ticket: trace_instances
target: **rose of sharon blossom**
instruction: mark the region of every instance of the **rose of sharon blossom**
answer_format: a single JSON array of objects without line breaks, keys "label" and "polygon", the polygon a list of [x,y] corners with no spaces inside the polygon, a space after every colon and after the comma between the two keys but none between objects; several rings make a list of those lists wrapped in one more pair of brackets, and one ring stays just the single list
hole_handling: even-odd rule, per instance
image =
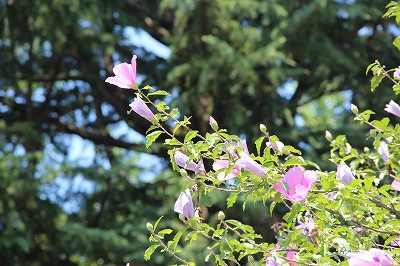
[{"label": "rose of sharon blossom", "polygon": [[117,86],[121,88],[128,89],[133,88],[136,84],[136,62],[137,56],[135,55],[134,54],[131,60],[131,64],[126,63],[122,63],[115,66],[113,69],[115,76],[111,77],[109,77],[104,81],[106,82]]},{"label": "rose of sharon blossom", "polygon": [[394,180],[391,185],[392,188],[397,191],[400,191],[400,182],[399,182],[396,180]]},{"label": "rose of sharon blossom", "polygon": [[193,160],[188,161],[188,156],[183,153],[179,151],[176,151],[174,154],[174,159],[176,164],[181,167],[191,171],[195,172],[195,174],[199,173],[200,171],[204,171],[204,166],[202,161],[196,164],[196,163],[192,161]]},{"label": "rose of sharon blossom", "polygon": [[[224,171],[221,171],[218,175],[218,179],[221,180],[228,180],[234,178],[238,175],[241,170],[241,168],[237,165],[236,164],[229,174],[226,175]],[[230,160],[226,159],[217,159],[213,164],[212,168],[213,166],[214,171],[218,171],[218,170],[226,168],[229,166]],[[247,146],[246,140],[241,140],[235,145],[238,147],[245,153],[248,155],[249,154]],[[235,154],[232,156],[237,156],[236,150],[235,149]]]},{"label": "rose of sharon blossom", "polygon": [[387,144],[385,141],[381,141],[380,144],[379,149],[378,147],[378,152],[381,156],[383,161],[386,162],[389,158],[390,155],[389,152]]},{"label": "rose of sharon blossom", "polygon": [[[317,173],[314,171],[306,170],[303,174],[303,169],[298,166],[291,168],[280,181],[282,183],[276,183],[273,187],[289,200],[293,202],[300,202],[305,200],[308,195],[308,193],[311,188],[317,180]],[[285,187],[280,184],[285,183]]]},{"label": "rose of sharon blossom", "polygon": [[396,68],[393,74],[394,78],[396,78],[400,79],[400,66]]},{"label": "rose of sharon blossom", "polygon": [[180,195],[177,200],[174,206],[174,211],[184,215],[186,218],[190,218],[194,216],[195,212],[194,211],[194,207],[192,198],[189,189],[184,190],[186,191],[180,193]]},{"label": "rose of sharon blossom", "polygon": [[386,108],[384,110],[398,117],[400,117],[400,107],[397,103],[392,100],[387,104],[386,103]]},{"label": "rose of sharon blossom", "polygon": [[393,261],[394,263],[394,259],[382,250],[374,248],[372,248],[368,251],[362,250],[357,252],[353,252],[346,255],[349,257],[349,266],[390,266]]},{"label": "rose of sharon blossom", "polygon": [[236,165],[243,169],[247,170],[247,171],[256,175],[260,177],[262,177],[266,175],[266,171],[264,170],[263,170],[262,166],[251,158],[250,156],[243,152],[241,152],[239,156],[241,158],[236,161]]},{"label": "rose of sharon blossom", "polygon": [[137,96],[132,103],[129,104],[129,105],[134,112],[151,122],[155,119],[155,115],[153,113],[139,96]]},{"label": "rose of sharon blossom", "polygon": [[[235,165],[231,172],[226,175],[225,174],[223,171],[218,174],[218,179],[221,180],[228,180],[234,178],[238,175],[241,170],[241,169],[239,166]],[[221,169],[228,168],[229,166],[229,160],[219,159],[217,159],[213,164],[213,166],[212,166],[215,171],[217,171]]]},{"label": "rose of sharon blossom", "polygon": [[337,171],[336,178],[340,180],[341,180],[342,183],[346,184],[350,184],[352,180],[356,179],[355,178],[351,172],[351,170],[344,161],[337,167]]}]

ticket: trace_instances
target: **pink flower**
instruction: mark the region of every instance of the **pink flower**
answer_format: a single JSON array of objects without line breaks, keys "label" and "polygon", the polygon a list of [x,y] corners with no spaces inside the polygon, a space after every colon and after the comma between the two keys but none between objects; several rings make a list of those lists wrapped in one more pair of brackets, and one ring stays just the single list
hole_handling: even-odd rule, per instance
[{"label": "pink flower", "polygon": [[113,69],[115,76],[111,77],[109,77],[104,81],[117,86],[121,88],[128,89],[133,88],[136,84],[136,62],[137,56],[135,55],[134,54],[131,60],[131,64],[126,63],[122,63],[115,66]]},{"label": "pink flower", "polygon": [[393,77],[396,78],[400,79],[400,66],[396,68],[393,74]]},{"label": "pink flower", "polygon": [[353,252],[346,255],[349,257],[349,266],[390,266],[392,261],[394,263],[394,259],[382,250],[374,248],[372,248],[368,251],[362,250],[357,252]]},{"label": "pink flower", "polygon": [[337,171],[336,178],[340,180],[341,180],[342,183],[346,184],[350,184],[352,180],[356,179],[355,178],[351,172],[351,170],[344,161],[337,167]]},{"label": "pink flower", "polygon": [[243,169],[260,177],[262,177],[266,175],[266,171],[264,169],[263,171],[262,165],[261,165],[255,161],[248,155],[244,152],[241,152],[239,156],[241,157],[236,162],[236,166],[238,166]]},{"label": "pink flower", "polygon": [[[236,164],[229,174],[227,175],[226,176],[224,171],[221,171],[218,175],[218,179],[221,180],[227,180],[231,179],[235,177],[240,173],[241,169],[241,167]],[[213,164],[212,168],[216,171],[226,168],[229,166],[230,160],[226,159],[217,159]],[[238,147],[242,150],[244,154],[248,155],[249,154],[246,142],[246,140],[242,140],[235,144]],[[235,148],[233,155],[231,156],[236,157],[238,156],[237,151]]]},{"label": "pink flower", "polygon": [[184,215],[186,218],[190,218],[194,216],[195,212],[194,211],[194,207],[192,198],[189,189],[184,190],[186,191],[180,193],[180,195],[177,200],[174,206],[174,211]]},{"label": "pink flower", "polygon": [[130,105],[129,103],[129,105],[134,112],[151,122],[155,119],[155,115],[153,113],[139,96],[138,95]]},{"label": "pink flower", "polygon": [[400,107],[397,103],[392,100],[387,104],[386,103],[386,108],[384,110],[398,117],[400,117]]},{"label": "pink flower", "polygon": [[176,164],[179,166],[188,170],[190,170],[196,173],[196,174],[200,172],[200,171],[204,171],[204,166],[202,161],[196,164],[196,163],[192,161],[188,161],[188,156],[179,151],[176,151],[174,154],[174,159]]},{"label": "pink flower", "polygon": [[392,188],[397,191],[400,191],[400,182],[399,182],[396,180],[394,180],[391,185]]},{"label": "pink flower", "polygon": [[[298,166],[291,168],[280,181],[280,183],[276,183],[273,187],[289,200],[293,202],[300,202],[305,200],[308,195],[308,193],[311,188],[317,180],[317,172],[313,171],[306,170],[303,175],[303,169]],[[283,182],[284,186],[281,185]]]},{"label": "pink flower", "polygon": [[287,154],[285,155],[289,154],[289,152],[283,149],[284,145],[282,142],[278,141],[277,141],[274,143],[268,141],[267,143],[266,141],[266,146],[271,148],[275,151],[278,151],[282,153],[283,154]]},{"label": "pink flower", "polygon": [[[275,255],[271,252],[267,258],[266,261],[266,266],[295,266],[298,264],[294,262],[284,263],[284,259],[276,256],[276,253]],[[295,256],[296,252],[294,251],[289,251],[288,253],[287,251],[286,258],[289,260],[293,260]],[[270,251],[274,251],[278,249],[280,249],[280,247],[279,243],[278,243],[275,248],[270,248]]]},{"label": "pink flower", "polygon": [[388,149],[387,143],[385,141],[381,141],[380,144],[379,149],[378,147],[378,152],[381,156],[383,161],[386,162],[389,158],[390,155]]},{"label": "pink flower", "polygon": [[[223,172],[218,173],[218,179],[221,180],[228,180],[234,178],[238,175],[241,170],[241,169],[239,166],[235,165],[234,167],[228,175],[225,175],[225,172],[221,171]],[[217,159],[213,164],[213,166],[212,166],[215,171],[217,171],[221,169],[228,168],[229,166],[229,160],[219,159]]]},{"label": "pink flower", "polygon": [[303,229],[302,233],[306,236],[306,240],[311,243],[315,246],[318,247],[318,243],[317,242],[316,237],[318,233],[318,228],[315,224],[314,220],[312,218],[308,218],[308,220],[306,224],[299,222],[299,224],[300,225],[296,226],[296,229],[300,228],[304,228]]}]

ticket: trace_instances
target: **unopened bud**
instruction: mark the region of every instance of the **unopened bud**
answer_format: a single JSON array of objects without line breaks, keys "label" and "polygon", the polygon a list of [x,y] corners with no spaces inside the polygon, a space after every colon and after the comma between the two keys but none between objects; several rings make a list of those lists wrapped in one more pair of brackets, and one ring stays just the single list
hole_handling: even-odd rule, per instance
[{"label": "unopened bud", "polygon": [[218,124],[216,120],[211,116],[209,118],[209,123],[211,127],[214,131],[217,131],[218,129]]},{"label": "unopened bud", "polygon": [[358,114],[358,110],[357,106],[356,106],[353,104],[351,104],[351,110],[353,113],[354,114]]},{"label": "unopened bud", "polygon": [[327,130],[325,132],[325,137],[328,141],[332,141],[332,137],[331,133]]},{"label": "unopened bud", "polygon": [[364,151],[365,153],[369,153],[370,151],[371,150],[367,147],[364,147]]},{"label": "unopened bud", "polygon": [[179,219],[182,221],[186,221],[186,219],[184,215],[183,214],[179,214]]},{"label": "unopened bud", "polygon": [[225,215],[224,212],[220,211],[219,212],[217,217],[219,218],[217,219],[221,221],[225,219]]},{"label": "unopened bud", "polygon": [[179,171],[181,175],[181,176],[186,177],[188,176],[188,174],[186,170],[184,169],[180,169],[180,171]]},{"label": "unopened bud", "polygon": [[146,227],[149,231],[153,231],[153,225],[149,222],[147,222]]},{"label": "unopened bud", "polygon": [[261,132],[263,133],[267,133],[267,129],[265,125],[264,124],[260,124],[260,126],[259,127]]}]

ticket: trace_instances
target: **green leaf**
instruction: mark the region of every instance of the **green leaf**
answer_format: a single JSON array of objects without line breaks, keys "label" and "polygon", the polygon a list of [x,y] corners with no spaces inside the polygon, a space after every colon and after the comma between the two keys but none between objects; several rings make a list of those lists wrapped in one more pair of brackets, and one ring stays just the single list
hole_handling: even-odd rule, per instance
[{"label": "green leaf", "polygon": [[186,230],[186,228],[179,230],[176,234],[173,239],[174,245],[175,249],[177,245],[183,234]]},{"label": "green leaf", "polygon": [[201,203],[208,207],[211,207],[213,205],[213,201],[211,197],[209,195],[207,189],[206,189],[202,187],[201,188],[200,199]]},{"label": "green leaf", "polygon": [[296,221],[295,220],[297,215],[300,211],[302,207],[301,204],[297,203],[294,203],[289,213],[285,214],[283,218],[286,220],[289,225]]},{"label": "green leaf", "polygon": [[152,230],[156,230],[157,227],[159,223],[163,217],[162,215],[155,223],[153,227],[154,229]]},{"label": "green leaf", "polygon": [[290,157],[284,164],[284,167],[293,166],[297,166],[306,165],[306,164],[303,158],[299,156],[292,156],[294,157]]},{"label": "green leaf", "polygon": [[366,75],[367,75],[369,71],[372,67],[376,65],[375,61],[374,63],[372,63],[367,67],[366,71]]},{"label": "green leaf", "polygon": [[197,130],[190,130],[186,135],[184,139],[184,143],[186,143],[193,139],[194,138],[195,138],[198,132]]},{"label": "green leaf", "polygon": [[166,235],[170,234],[174,231],[171,229],[164,229],[157,233],[157,235],[161,238],[163,238],[165,234]]},{"label": "green leaf", "polygon": [[161,245],[159,244],[155,244],[146,249],[145,253],[144,254],[144,258],[147,262],[149,260],[154,252],[158,247],[159,246]]},{"label": "green leaf", "polygon": [[158,90],[158,91],[150,93],[148,93],[148,96],[153,96],[158,95],[165,96],[169,96],[171,95],[167,92],[163,90]]},{"label": "green leaf", "polygon": [[155,131],[154,131],[147,135],[146,136],[146,148],[148,148],[163,132],[159,130]]},{"label": "green leaf", "polygon": [[167,145],[176,146],[181,146],[181,144],[175,137],[171,139],[166,139],[165,142]]},{"label": "green leaf", "polygon": [[260,151],[262,143],[265,137],[263,136],[262,136],[255,141],[257,153],[260,155]]},{"label": "green leaf", "polygon": [[229,208],[233,206],[236,201],[238,195],[235,193],[236,194],[231,194],[227,199],[227,207]]},{"label": "green leaf", "polygon": [[342,238],[337,237],[333,239],[332,238],[332,243],[336,243],[340,248],[346,250],[350,250],[350,245],[346,240]]},{"label": "green leaf", "polygon": [[370,110],[366,110],[360,114],[358,115],[361,116],[364,120],[369,121],[370,116],[371,114],[375,114],[376,113]]},{"label": "green leaf", "polygon": [[371,91],[374,91],[379,85],[384,77],[383,75],[377,75],[379,76],[374,76],[371,80]]},{"label": "green leaf", "polygon": [[386,117],[381,120],[376,120],[372,121],[372,124],[379,128],[379,129],[384,130],[386,128],[390,121],[389,118]]},{"label": "green leaf", "polygon": [[197,240],[198,236],[198,233],[194,231],[193,231],[189,233],[188,233],[185,238],[184,240],[186,241],[190,240],[189,243],[188,247],[190,247],[192,245],[192,241],[193,241]]}]

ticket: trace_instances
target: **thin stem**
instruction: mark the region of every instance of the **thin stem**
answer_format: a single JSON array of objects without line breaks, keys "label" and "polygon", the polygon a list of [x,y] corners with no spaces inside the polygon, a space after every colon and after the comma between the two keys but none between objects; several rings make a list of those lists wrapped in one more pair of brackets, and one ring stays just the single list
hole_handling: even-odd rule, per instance
[{"label": "thin stem", "polygon": [[158,238],[158,236],[152,229],[151,233],[154,238],[163,246],[164,250],[165,250],[175,258],[180,261],[186,264],[188,264],[188,262],[182,258],[181,258],[178,256],[166,245],[165,244],[159,236]]}]

